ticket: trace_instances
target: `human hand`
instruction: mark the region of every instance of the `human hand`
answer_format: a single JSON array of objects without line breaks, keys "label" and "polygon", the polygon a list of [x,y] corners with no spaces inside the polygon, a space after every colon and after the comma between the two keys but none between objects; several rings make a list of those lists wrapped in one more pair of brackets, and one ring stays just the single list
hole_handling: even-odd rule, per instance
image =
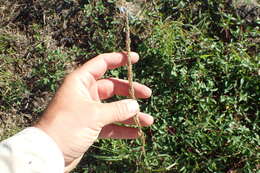
[{"label": "human hand", "polygon": [[[113,124],[117,122],[128,124],[134,124],[133,118],[137,113],[142,126],[150,126],[153,122],[153,118],[149,115],[139,112],[139,105],[135,100],[127,99],[110,103],[101,103],[101,100],[109,98],[115,95],[128,96],[129,94],[129,85],[128,81],[114,78],[104,79],[101,78],[107,70],[116,68],[127,64],[127,56],[123,53],[109,53],[105,54],[102,54],[92,59],[66,77],[63,83],[50,103],[40,120],[35,126],[46,132],[57,144],[63,153],[66,166],[71,170],[79,161],[88,148],[94,143],[97,138],[133,139],[139,137],[139,130],[136,128],[124,127]],[[151,90],[147,87],[138,83],[134,83],[135,94],[137,98],[147,98],[151,96]],[[131,55],[131,59],[132,63],[136,63],[139,58],[137,54],[132,52]]]}]

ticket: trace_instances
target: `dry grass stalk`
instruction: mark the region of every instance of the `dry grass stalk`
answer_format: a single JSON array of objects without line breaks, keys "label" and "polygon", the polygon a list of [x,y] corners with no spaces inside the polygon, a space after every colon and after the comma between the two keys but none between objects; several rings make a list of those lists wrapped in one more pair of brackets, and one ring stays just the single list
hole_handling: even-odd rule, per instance
[{"label": "dry grass stalk", "polygon": [[[127,9],[125,13],[126,27],[126,45],[128,61],[128,74],[129,88],[129,92],[130,96],[132,99],[136,99],[133,84],[133,73],[131,59],[130,53],[131,51],[131,43],[130,32],[129,19],[129,15]],[[145,157],[146,152],[145,151],[145,135],[143,131],[142,130],[140,122],[137,113],[134,117],[135,124],[138,126],[141,139],[142,145],[142,153]]]}]

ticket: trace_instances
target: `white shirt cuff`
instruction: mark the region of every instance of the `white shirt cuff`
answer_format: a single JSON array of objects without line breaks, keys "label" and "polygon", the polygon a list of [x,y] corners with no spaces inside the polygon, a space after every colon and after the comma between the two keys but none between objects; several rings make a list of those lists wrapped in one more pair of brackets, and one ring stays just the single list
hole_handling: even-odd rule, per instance
[{"label": "white shirt cuff", "polygon": [[37,128],[33,127],[30,127],[25,129],[19,133],[8,139],[0,143],[0,172],[11,173],[25,173],[23,172],[30,173],[64,173],[64,160],[63,155],[57,145],[52,138],[48,136],[45,132]]}]

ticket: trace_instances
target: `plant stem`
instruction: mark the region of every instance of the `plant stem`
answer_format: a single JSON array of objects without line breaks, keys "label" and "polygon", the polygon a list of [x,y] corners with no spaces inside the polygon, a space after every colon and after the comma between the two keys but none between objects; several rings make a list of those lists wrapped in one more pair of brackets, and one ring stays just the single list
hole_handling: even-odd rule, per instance
[{"label": "plant stem", "polygon": [[[130,34],[129,17],[127,9],[125,13],[126,27],[126,47],[127,51],[128,67],[128,73],[129,89],[129,93],[131,98],[136,100],[133,84],[133,73],[131,59],[131,54],[130,56],[131,48],[131,41]],[[143,131],[142,130],[140,122],[137,113],[134,117],[135,124],[138,126],[141,139],[142,147],[142,153],[145,157],[146,154],[145,147],[145,135]]]}]

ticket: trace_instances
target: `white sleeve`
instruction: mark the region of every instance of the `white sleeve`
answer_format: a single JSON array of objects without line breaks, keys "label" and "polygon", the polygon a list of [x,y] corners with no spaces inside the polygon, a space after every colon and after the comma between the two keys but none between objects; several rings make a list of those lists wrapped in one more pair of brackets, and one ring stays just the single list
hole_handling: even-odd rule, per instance
[{"label": "white sleeve", "polygon": [[64,173],[64,160],[63,155],[57,145],[53,140],[53,139],[40,129],[32,127],[29,127],[19,133],[8,139],[0,143],[0,172],[3,173]]}]

